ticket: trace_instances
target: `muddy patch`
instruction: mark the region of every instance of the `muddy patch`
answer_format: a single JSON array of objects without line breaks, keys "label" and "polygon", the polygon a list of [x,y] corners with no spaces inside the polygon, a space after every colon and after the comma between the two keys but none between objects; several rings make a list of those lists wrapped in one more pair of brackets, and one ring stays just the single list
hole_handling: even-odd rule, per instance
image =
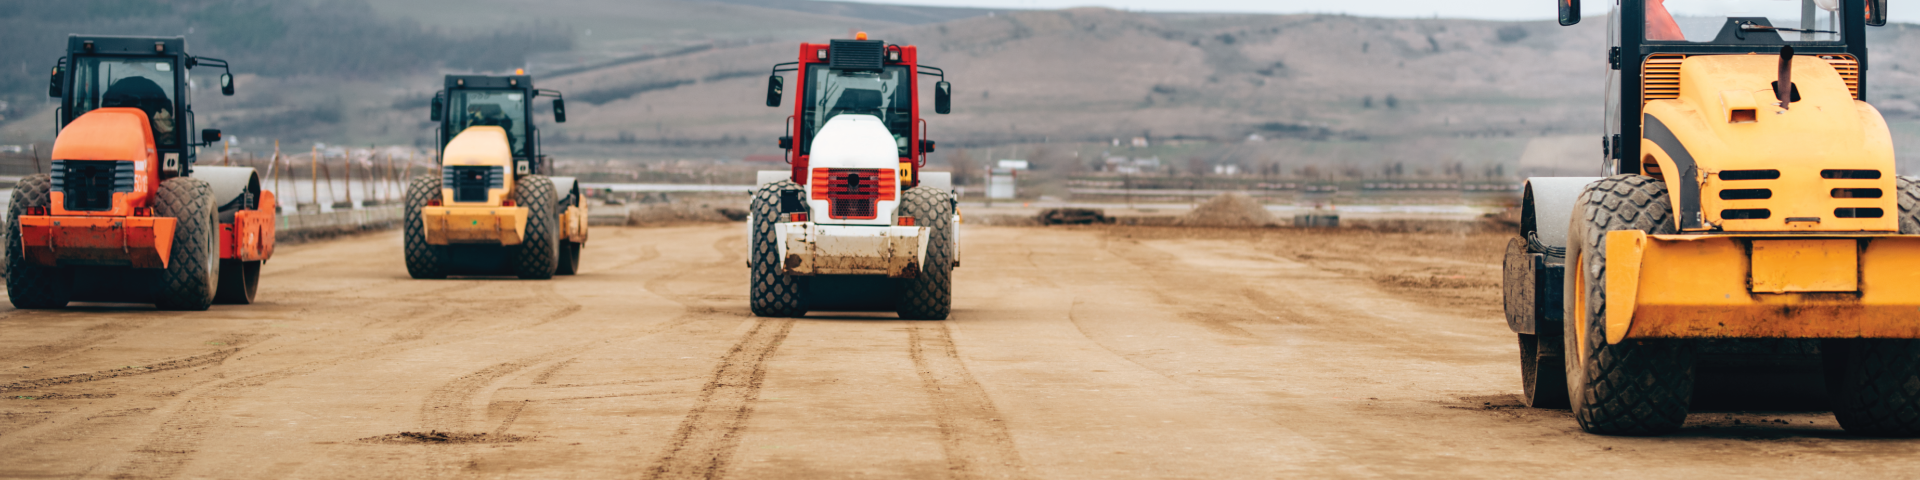
[{"label": "muddy patch", "polygon": [[1499,395],[1465,396],[1459,397],[1458,402],[1444,403],[1440,406],[1448,409],[1473,411],[1519,419],[1558,419],[1572,425],[1573,420],[1571,412],[1565,409],[1540,409],[1527,406],[1519,395],[1503,394]]},{"label": "muddy patch", "polygon": [[428,432],[404,432],[365,438],[357,441],[361,443],[382,444],[489,444],[525,442],[531,438],[522,436],[494,433],[473,433],[430,431]]}]

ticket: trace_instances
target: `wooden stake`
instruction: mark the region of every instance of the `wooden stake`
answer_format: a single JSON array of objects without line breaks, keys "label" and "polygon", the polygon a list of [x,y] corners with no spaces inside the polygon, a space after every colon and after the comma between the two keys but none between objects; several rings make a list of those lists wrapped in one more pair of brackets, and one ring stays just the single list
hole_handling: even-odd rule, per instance
[{"label": "wooden stake", "polygon": [[313,199],[313,202],[316,206],[316,211],[318,211],[319,203],[318,178],[319,180],[319,155],[317,150],[317,146],[313,146],[310,156],[310,175]]},{"label": "wooden stake", "polygon": [[343,159],[343,163],[345,182],[343,186],[345,193],[346,200],[349,205],[349,209],[357,209],[358,205],[353,201],[352,190],[352,155],[349,149]]}]

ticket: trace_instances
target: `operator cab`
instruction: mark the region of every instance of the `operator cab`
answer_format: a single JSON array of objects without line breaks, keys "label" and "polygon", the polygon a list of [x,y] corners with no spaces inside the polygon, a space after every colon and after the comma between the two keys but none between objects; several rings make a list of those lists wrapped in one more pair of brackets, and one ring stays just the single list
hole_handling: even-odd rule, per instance
[{"label": "operator cab", "polygon": [[944,80],[944,71],[936,67],[919,65],[916,47],[887,44],[879,40],[869,40],[862,32],[853,39],[835,39],[826,44],[802,44],[800,61],[775,65],[768,85],[766,106],[779,107],[783,99],[785,79],[780,73],[796,72],[801,92],[795,114],[788,127],[791,134],[780,139],[780,146],[789,152],[795,184],[807,185],[807,170],[816,139],[829,122],[842,115],[862,115],[876,118],[891,137],[900,168],[902,187],[918,185],[917,171],[935,147],[935,143],[924,138],[924,122],[920,117],[917,76],[929,75],[941,78],[934,86],[936,114],[949,114],[951,85]]},{"label": "operator cab", "polygon": [[438,145],[443,149],[458,134],[473,126],[498,126],[506,132],[518,175],[550,173],[545,157],[540,153],[538,129],[533,123],[533,97],[556,96],[552,103],[555,122],[566,122],[564,102],[560,91],[535,89],[531,77],[526,75],[496,76],[447,75],[443,91],[436,94],[431,104],[431,119],[440,123]]},{"label": "operator cab", "polygon": [[[1817,57],[1830,63],[1847,78],[1851,93],[1856,99],[1866,100],[1868,56],[1865,27],[1885,25],[1886,0],[1623,0],[1609,11],[1610,66],[1603,154],[1607,173],[1643,173],[1641,162],[1621,160],[1641,158],[1642,118],[1646,101],[1675,98],[1679,95],[1678,64],[1690,55],[1782,54]],[[1574,25],[1580,21],[1580,0],[1558,0],[1561,25]],[[1798,86],[1788,85],[1788,93],[1797,97]]]},{"label": "operator cab", "polygon": [[[194,119],[190,101],[190,69],[202,65],[227,69],[225,60],[187,55],[184,37],[72,36],[68,40],[67,54],[53,68],[49,86],[49,96],[63,98],[56,116],[56,132],[85,114],[101,108],[137,108],[148,117],[157,152],[163,159],[163,174],[182,174],[181,168],[190,169],[194,160],[196,147],[219,141],[220,131],[211,129],[203,131],[198,144],[186,133],[193,130]],[[234,93],[231,72],[223,72],[219,79],[223,95]]]}]

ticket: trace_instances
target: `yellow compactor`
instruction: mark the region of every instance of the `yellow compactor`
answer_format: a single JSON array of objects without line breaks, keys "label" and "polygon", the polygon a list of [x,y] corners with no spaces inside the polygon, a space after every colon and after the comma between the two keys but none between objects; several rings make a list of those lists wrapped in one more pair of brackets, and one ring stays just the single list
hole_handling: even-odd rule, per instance
[{"label": "yellow compactor", "polygon": [[[573,177],[550,177],[535,172],[545,170],[545,157],[537,154],[537,133],[532,129],[529,98],[538,94],[526,76],[501,77],[448,76],[448,88],[433,100],[433,119],[444,122],[440,174],[417,177],[408,185],[404,232],[407,269],[414,278],[444,278],[450,275],[512,275],[529,279],[544,279],[578,272],[581,251],[588,237],[586,204]],[[564,121],[564,102],[554,101],[555,120]]]},{"label": "yellow compactor", "polygon": [[[1815,393],[1829,401],[1841,427],[1860,435],[1920,436],[1920,184],[1896,175],[1892,136],[1881,114],[1868,101],[1866,26],[1885,24],[1885,0],[1749,0],[1704,4],[1625,0],[1612,12],[1611,72],[1603,177],[1527,179],[1520,235],[1509,243],[1505,262],[1506,320],[1519,337],[1525,399],[1535,407],[1571,408],[1582,429],[1601,434],[1657,435],[1681,428],[1694,400],[1696,378],[1723,382],[1735,371],[1746,385],[1802,373],[1822,380],[1760,396]],[[1560,0],[1563,25],[1578,22],[1579,1]]]}]

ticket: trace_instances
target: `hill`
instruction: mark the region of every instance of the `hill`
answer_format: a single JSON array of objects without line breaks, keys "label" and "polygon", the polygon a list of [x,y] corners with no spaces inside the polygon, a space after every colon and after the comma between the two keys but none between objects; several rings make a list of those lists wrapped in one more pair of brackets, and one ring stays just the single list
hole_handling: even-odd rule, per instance
[{"label": "hill", "polygon": [[[1604,21],[1563,28],[1549,22],[1509,22],[1451,19],[1387,19],[1332,15],[1155,14],[1096,9],[1004,12],[786,0],[558,0],[533,4],[506,0],[416,0],[369,4],[368,23],[405,26],[441,38],[481,38],[512,44],[512,35],[481,36],[487,31],[559,34],[566,47],[519,53],[542,87],[564,90],[571,102],[570,123],[544,126],[545,145],[558,157],[649,161],[694,159],[723,160],[778,153],[771,145],[789,111],[760,105],[768,68],[792,58],[798,41],[821,42],[859,29],[893,43],[919,45],[924,63],[945,68],[956,88],[955,114],[929,117],[930,136],[945,146],[935,161],[967,148],[981,161],[987,148],[1056,156],[1066,169],[1088,168],[1108,156],[1157,157],[1199,170],[1209,165],[1236,165],[1244,170],[1279,168],[1513,171],[1519,167],[1570,174],[1596,168],[1604,75]],[[443,71],[493,71],[444,61],[414,65],[391,74],[244,75],[240,97],[202,96],[201,119],[244,139],[359,144],[427,143],[434,127],[425,121],[425,104]],[[1920,41],[1912,24],[1872,29],[1871,98],[1893,124],[1900,152],[1920,152],[1920,75],[1911,53]],[[45,135],[45,120],[31,118],[0,128],[0,144]],[[1903,165],[1920,166],[1920,155],[1903,153]],[[1131,148],[1135,136],[1152,146]]]}]

